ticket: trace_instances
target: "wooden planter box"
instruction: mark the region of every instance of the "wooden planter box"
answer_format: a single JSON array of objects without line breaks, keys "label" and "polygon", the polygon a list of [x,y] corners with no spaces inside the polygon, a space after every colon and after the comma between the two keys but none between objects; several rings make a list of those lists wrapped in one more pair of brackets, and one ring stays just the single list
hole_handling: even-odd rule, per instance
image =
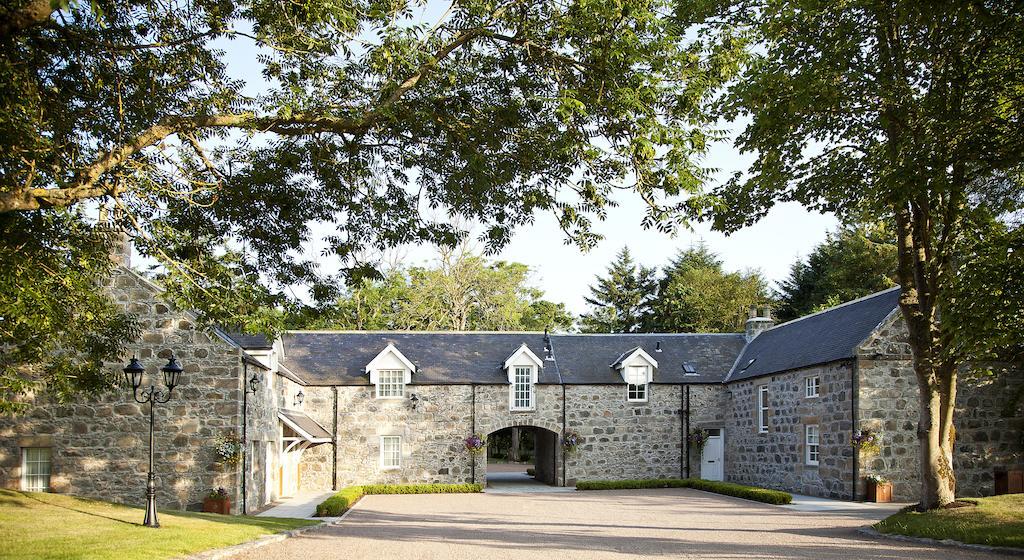
[{"label": "wooden planter box", "polygon": [[1024,493],[1024,469],[997,469],[994,474],[995,490],[995,495]]},{"label": "wooden planter box", "polygon": [[892,483],[890,482],[877,483],[869,480],[867,483],[867,501],[881,503],[888,503],[892,501]]},{"label": "wooden planter box", "polygon": [[204,498],[203,507],[203,512],[216,513],[226,515],[230,515],[231,505],[230,499],[220,499]]}]

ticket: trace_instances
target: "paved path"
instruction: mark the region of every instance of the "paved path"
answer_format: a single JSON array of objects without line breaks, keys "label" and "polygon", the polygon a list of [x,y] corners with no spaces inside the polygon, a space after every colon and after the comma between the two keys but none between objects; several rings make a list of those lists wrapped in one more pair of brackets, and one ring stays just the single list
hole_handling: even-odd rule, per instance
[{"label": "paved path", "polygon": [[886,514],[884,508],[843,511],[799,511],[685,489],[596,491],[556,494],[381,495],[364,497],[345,519],[334,525],[239,555],[237,559],[289,559],[313,560],[323,558],[411,560],[507,559],[512,560],[591,559],[597,560],[648,557],[728,559],[800,559],[993,560],[1001,555],[872,539],[855,532],[858,528]]},{"label": "paved path", "polygon": [[327,490],[326,492],[302,493],[290,498],[284,499],[281,503],[261,512],[256,516],[269,517],[319,519],[314,517],[316,506],[335,493]]},{"label": "paved path", "polygon": [[516,494],[527,493],[556,493],[575,492],[575,487],[560,487],[548,485],[539,481],[523,472],[493,472],[489,470],[487,476],[487,486],[484,492],[491,493]]}]

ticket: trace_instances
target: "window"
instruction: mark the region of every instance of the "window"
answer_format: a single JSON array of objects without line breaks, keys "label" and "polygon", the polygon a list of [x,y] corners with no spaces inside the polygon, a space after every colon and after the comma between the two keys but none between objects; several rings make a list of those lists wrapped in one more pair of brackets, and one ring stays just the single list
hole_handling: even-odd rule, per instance
[{"label": "window", "polygon": [[378,372],[377,393],[377,398],[404,398],[404,384],[405,370],[397,369],[381,370]]},{"label": "window", "polygon": [[632,402],[647,402],[647,384],[627,384],[627,401]]},{"label": "window", "polygon": [[532,367],[525,367],[517,366],[514,370],[514,382],[512,386],[512,410],[532,410],[534,407],[534,389],[533,382]]},{"label": "window", "polygon": [[22,448],[22,489],[26,491],[39,492],[47,492],[50,488],[51,460],[51,448],[46,447]]},{"label": "window", "polygon": [[758,401],[757,405],[758,429],[759,433],[768,433],[768,385],[763,385],[758,387]]},{"label": "window", "polygon": [[819,465],[819,444],[820,438],[818,425],[806,425],[806,432],[805,444],[806,452],[806,465]]},{"label": "window", "polygon": [[820,393],[820,376],[813,376],[805,379],[805,398],[811,398],[818,397]]},{"label": "window", "polygon": [[381,467],[384,469],[398,469],[401,465],[401,436],[381,436],[380,457]]}]

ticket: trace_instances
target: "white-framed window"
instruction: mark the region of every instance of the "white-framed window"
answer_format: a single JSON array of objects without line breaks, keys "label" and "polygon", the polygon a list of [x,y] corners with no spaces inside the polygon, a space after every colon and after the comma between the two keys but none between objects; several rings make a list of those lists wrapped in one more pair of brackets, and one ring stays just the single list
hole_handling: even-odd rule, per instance
[{"label": "white-framed window", "polygon": [[813,376],[805,378],[805,398],[814,398],[820,395],[820,376]]},{"label": "white-framed window", "polygon": [[22,449],[22,490],[36,492],[47,492],[50,488],[50,483],[52,451],[50,447],[27,447]]},{"label": "white-framed window", "polygon": [[381,436],[380,441],[380,464],[382,469],[399,469],[401,466],[401,436]]},{"label": "white-framed window", "polygon": [[404,388],[405,370],[399,369],[388,369],[377,372],[376,398],[386,399],[390,398],[395,399],[399,399],[404,398]]},{"label": "white-framed window", "polygon": [[758,387],[757,410],[758,432],[761,433],[767,433],[769,428],[768,423],[768,385],[762,385]]},{"label": "white-framed window", "polygon": [[648,398],[648,384],[627,384],[627,402],[647,402]]},{"label": "white-framed window", "polygon": [[819,465],[819,452],[820,434],[818,425],[806,425],[805,434],[806,464],[814,466]]},{"label": "white-framed window", "polygon": [[534,397],[533,368],[529,366],[515,366],[512,388],[512,395],[511,410],[530,410],[534,409]]}]

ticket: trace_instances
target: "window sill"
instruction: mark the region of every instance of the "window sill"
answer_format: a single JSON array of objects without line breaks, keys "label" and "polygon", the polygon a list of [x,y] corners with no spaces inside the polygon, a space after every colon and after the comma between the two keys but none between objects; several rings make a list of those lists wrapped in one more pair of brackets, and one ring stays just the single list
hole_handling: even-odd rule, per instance
[{"label": "window sill", "polygon": [[403,395],[404,396],[384,397],[375,397],[374,401],[375,400],[379,400],[398,401],[406,399],[407,398]]},{"label": "window sill", "polygon": [[536,412],[536,408],[535,407],[533,408],[511,408],[509,411],[513,413]]},{"label": "window sill", "polygon": [[397,471],[401,469],[401,466],[399,466],[383,467],[383,466],[379,469],[382,471]]},{"label": "window sill", "polygon": [[819,467],[819,463],[812,463],[806,462],[804,466],[806,467],[813,468],[817,469]]},{"label": "window sill", "polygon": [[626,403],[635,404],[646,404],[650,401],[646,400],[635,400],[627,399]]}]

